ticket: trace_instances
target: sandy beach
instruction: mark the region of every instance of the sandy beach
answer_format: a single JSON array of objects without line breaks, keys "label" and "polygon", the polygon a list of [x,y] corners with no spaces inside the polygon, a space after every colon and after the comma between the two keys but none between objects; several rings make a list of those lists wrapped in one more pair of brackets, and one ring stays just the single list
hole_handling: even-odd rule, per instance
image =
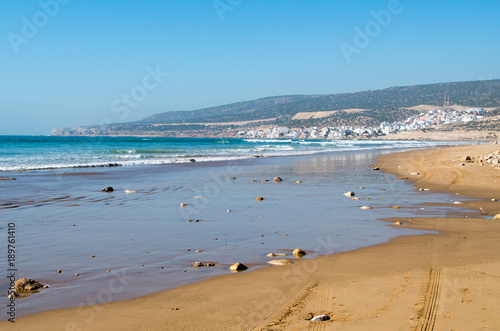
[{"label": "sandy beach", "polygon": [[[374,165],[383,171],[412,182],[421,195],[429,195],[428,205],[433,205],[432,195],[435,191],[457,194],[456,203],[449,202],[451,217],[386,219],[390,226],[432,231],[433,234],[398,237],[382,244],[341,253],[300,260],[289,266],[264,267],[255,271],[220,276],[192,284],[132,299],[101,305],[84,306],[43,312],[16,319],[16,323],[0,322],[0,328],[8,330],[308,330],[496,330],[500,328],[500,258],[497,247],[500,222],[492,217],[500,212],[500,203],[491,199],[500,199],[500,171],[488,164],[461,161],[464,156],[484,156],[500,149],[496,144],[457,146],[383,155]],[[114,281],[107,284],[110,291],[128,283],[126,276],[117,275]],[[323,322],[311,322],[309,317],[327,314],[331,319]],[[398,207],[398,201],[387,201]],[[404,225],[392,225],[398,220]]]}]

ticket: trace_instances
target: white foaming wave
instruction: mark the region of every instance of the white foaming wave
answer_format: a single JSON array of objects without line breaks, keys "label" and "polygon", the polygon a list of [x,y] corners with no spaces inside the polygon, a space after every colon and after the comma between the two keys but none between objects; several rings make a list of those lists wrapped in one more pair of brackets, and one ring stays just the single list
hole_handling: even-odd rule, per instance
[{"label": "white foaming wave", "polygon": [[255,138],[253,139],[244,139],[242,140],[246,142],[257,143],[288,143],[293,142],[292,139],[265,139]]}]

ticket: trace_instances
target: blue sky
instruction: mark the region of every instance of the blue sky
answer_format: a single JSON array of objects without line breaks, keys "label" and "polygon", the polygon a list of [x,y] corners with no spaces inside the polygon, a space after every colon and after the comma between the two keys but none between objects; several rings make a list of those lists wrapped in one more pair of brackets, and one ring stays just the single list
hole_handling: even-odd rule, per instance
[{"label": "blue sky", "polygon": [[0,0],[2,10],[0,14],[0,134],[50,134],[52,128],[138,120],[159,112],[171,110],[189,110],[276,95],[340,93],[407,85],[500,78],[500,25],[498,21],[500,2],[482,0],[476,1],[384,0],[358,1],[252,0],[132,1],[58,0],[24,1]]}]

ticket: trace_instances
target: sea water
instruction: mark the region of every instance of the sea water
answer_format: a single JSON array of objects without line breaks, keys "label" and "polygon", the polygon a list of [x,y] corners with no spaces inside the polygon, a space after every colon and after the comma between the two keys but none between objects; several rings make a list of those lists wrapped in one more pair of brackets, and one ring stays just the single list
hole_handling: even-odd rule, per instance
[{"label": "sea water", "polygon": [[[372,170],[370,166],[375,158],[396,148],[413,148],[437,145],[428,142],[318,141],[215,139],[26,137],[2,137],[0,147],[0,177],[16,179],[0,181],[0,241],[6,242],[9,223],[16,223],[16,277],[32,278],[50,286],[47,290],[16,300],[18,316],[49,309],[87,305],[125,299],[179,286],[211,277],[231,273],[228,269],[231,264],[241,262],[250,267],[249,271],[267,266],[269,252],[289,253],[299,247],[308,252],[307,258],[350,250],[385,242],[397,236],[420,234],[424,232],[387,226],[380,218],[446,215],[450,208],[426,206],[428,202],[449,202],[460,197],[419,191],[395,176]],[[190,265],[196,261],[217,263],[216,267],[194,268]],[[360,200],[352,200],[342,194],[353,190]],[[8,288],[8,280],[2,277],[0,288]],[[114,188],[112,193],[101,192],[108,185]],[[373,210],[361,210],[362,205],[372,206]],[[110,284],[122,284],[110,291]],[[271,181],[279,175],[283,182]],[[252,158],[256,155],[281,156]],[[6,290],[0,296],[6,302]]]}]

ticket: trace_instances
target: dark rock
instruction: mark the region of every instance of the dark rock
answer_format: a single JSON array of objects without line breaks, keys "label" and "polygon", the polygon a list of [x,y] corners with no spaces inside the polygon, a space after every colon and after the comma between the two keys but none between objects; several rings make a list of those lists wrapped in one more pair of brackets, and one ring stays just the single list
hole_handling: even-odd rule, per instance
[{"label": "dark rock", "polygon": [[234,272],[241,271],[248,269],[248,267],[241,263],[237,263],[233,264],[229,269]]},{"label": "dark rock", "polygon": [[190,162],[196,162],[196,160],[194,159],[189,159]]},{"label": "dark rock", "polygon": [[109,186],[111,187],[107,187],[101,191],[105,192],[113,192],[114,191],[113,187]]},{"label": "dark rock", "polygon": [[374,167],[373,169],[374,171],[378,171],[381,169],[378,167]]}]

